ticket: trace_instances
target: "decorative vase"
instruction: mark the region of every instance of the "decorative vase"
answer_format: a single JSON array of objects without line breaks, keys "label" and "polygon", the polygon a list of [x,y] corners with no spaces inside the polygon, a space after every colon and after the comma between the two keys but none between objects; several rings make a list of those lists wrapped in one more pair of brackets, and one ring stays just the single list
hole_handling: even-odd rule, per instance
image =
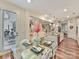
[{"label": "decorative vase", "polygon": [[41,39],[39,37],[38,33],[35,33],[34,41],[34,45],[37,46],[39,46],[41,41]]},{"label": "decorative vase", "polygon": [[38,33],[41,29],[40,23],[39,22],[35,22],[34,27],[34,31]]}]

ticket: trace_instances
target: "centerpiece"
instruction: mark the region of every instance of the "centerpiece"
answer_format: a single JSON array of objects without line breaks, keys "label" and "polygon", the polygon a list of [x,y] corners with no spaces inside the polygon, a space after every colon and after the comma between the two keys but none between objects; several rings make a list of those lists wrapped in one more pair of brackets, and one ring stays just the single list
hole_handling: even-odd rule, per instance
[{"label": "centerpiece", "polygon": [[39,46],[39,45],[41,41],[41,40],[38,33],[39,33],[41,29],[41,25],[40,22],[36,21],[34,25],[34,29],[35,35],[33,39],[33,43],[35,46]]}]

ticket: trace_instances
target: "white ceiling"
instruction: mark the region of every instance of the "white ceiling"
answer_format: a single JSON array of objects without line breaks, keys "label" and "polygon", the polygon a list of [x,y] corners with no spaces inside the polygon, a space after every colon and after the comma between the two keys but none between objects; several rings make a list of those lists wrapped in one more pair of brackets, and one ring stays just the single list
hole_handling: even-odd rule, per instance
[{"label": "white ceiling", "polygon": [[[36,11],[42,14],[52,14],[53,16],[60,17],[66,17],[67,15],[72,16],[73,14],[71,13],[75,12],[77,16],[79,13],[79,9],[78,11],[79,7],[79,0],[32,0],[32,1],[29,5],[29,2],[28,4],[26,0],[6,0],[21,7],[29,10]],[[66,13],[63,11],[66,7],[68,10]]]}]

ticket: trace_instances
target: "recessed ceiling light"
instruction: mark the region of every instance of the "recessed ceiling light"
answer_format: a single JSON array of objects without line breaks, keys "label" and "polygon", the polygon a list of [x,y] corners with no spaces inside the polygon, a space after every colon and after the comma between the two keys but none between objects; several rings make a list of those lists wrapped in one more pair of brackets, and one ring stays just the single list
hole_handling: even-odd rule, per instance
[{"label": "recessed ceiling light", "polygon": [[67,9],[64,9],[64,12],[67,12]]},{"label": "recessed ceiling light", "polygon": [[67,16],[68,19],[70,16]]},{"label": "recessed ceiling light", "polygon": [[31,3],[33,1],[31,0],[27,0],[28,3]]}]

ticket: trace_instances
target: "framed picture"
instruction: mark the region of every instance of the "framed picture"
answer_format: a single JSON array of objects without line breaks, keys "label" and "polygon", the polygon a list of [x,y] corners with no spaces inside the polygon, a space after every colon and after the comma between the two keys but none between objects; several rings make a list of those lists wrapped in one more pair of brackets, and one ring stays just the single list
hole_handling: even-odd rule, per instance
[{"label": "framed picture", "polygon": [[16,13],[6,10],[2,10],[2,21],[3,35],[3,49],[5,50],[16,47]]}]

